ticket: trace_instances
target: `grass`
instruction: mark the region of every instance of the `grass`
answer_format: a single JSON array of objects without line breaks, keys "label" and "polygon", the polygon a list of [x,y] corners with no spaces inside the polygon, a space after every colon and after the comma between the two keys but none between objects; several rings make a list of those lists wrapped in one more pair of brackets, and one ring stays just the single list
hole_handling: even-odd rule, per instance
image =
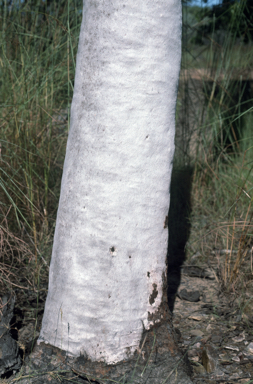
[{"label": "grass", "polygon": [[[242,276],[252,280],[251,254],[253,243],[252,205],[253,199],[253,110],[252,106],[253,92],[253,79],[251,75],[253,46],[251,42],[245,46],[232,32],[241,14],[241,8],[238,6],[238,15],[232,20],[230,25],[231,31],[221,43],[216,41],[217,33],[207,36],[204,46],[198,47],[194,46],[190,43],[189,32],[193,28],[185,28],[184,47],[182,62],[182,67],[188,70],[182,73],[179,91],[178,110],[181,115],[183,109],[183,121],[178,120],[179,124],[177,138],[176,163],[178,168],[191,165],[194,169],[190,220],[192,228],[186,248],[189,258],[200,249],[203,255],[209,256],[213,251],[228,250],[220,268],[221,289],[229,291],[235,289],[236,284],[243,280]],[[203,68],[199,73],[198,68]]]},{"label": "grass", "polygon": [[[8,239],[19,239],[20,244],[27,248],[26,252],[12,252],[12,265],[29,264],[38,271],[49,262],[53,230],[59,195],[60,183],[68,130],[69,109],[72,97],[76,54],[81,18],[81,1],[67,2],[62,1],[51,3],[48,9],[42,8],[38,1],[36,7],[32,0],[24,3],[16,2],[16,6],[7,6],[6,2],[1,2],[0,35],[1,47],[0,70],[0,104],[1,108],[0,123],[1,134],[0,143],[1,148],[0,169],[0,229],[4,236],[8,231]],[[8,260],[3,251],[5,262],[9,267]],[[6,248],[6,241],[2,240],[2,246]],[[17,256],[22,253],[22,260]],[[9,247],[13,248],[9,240]]]}]

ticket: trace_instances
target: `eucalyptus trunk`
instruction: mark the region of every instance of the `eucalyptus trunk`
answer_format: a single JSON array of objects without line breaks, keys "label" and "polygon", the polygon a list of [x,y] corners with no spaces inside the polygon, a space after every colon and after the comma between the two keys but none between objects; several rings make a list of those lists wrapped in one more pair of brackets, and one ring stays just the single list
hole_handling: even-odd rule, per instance
[{"label": "eucalyptus trunk", "polygon": [[43,341],[66,351],[73,356],[83,355],[91,361],[114,364],[131,357],[139,349],[144,332],[163,321],[163,311],[166,280],[166,261],[168,241],[167,219],[170,199],[170,183],[174,150],[175,112],[181,53],[181,2],[177,0],[115,0],[107,1],[85,0],[77,58],[74,93],[71,109],[70,129],[65,159],[50,269],[48,294],[39,342]]}]

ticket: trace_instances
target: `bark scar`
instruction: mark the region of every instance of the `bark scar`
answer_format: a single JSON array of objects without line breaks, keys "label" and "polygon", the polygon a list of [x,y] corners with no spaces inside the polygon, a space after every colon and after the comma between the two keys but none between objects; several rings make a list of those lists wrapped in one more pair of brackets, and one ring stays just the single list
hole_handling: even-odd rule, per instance
[{"label": "bark scar", "polygon": [[158,295],[157,284],[154,283],[153,286],[153,291],[151,295],[150,294],[149,302],[151,306],[153,303],[154,303],[157,296]]}]

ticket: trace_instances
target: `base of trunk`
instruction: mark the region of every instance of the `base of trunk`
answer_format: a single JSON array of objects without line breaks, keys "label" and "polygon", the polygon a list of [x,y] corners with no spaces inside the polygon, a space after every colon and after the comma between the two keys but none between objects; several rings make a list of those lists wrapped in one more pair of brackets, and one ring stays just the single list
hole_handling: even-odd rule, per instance
[{"label": "base of trunk", "polygon": [[[127,360],[114,365],[108,365],[102,362],[93,362],[81,356],[77,358],[67,356],[66,352],[59,349],[43,343],[37,345],[27,361],[24,375],[29,373],[30,378],[21,380],[21,384],[32,383],[40,383],[42,379],[47,382],[54,383],[53,375],[57,383],[60,376],[64,383],[69,383],[72,379],[76,384],[77,382],[84,383],[91,382],[107,384],[112,384],[116,382],[138,384],[160,384],[164,383],[191,384],[190,376],[191,372],[187,357],[182,354],[177,345],[176,336],[171,321],[167,321],[162,324],[157,325],[148,331],[144,332],[143,337],[139,351],[134,354],[134,356]],[[49,375],[47,378],[43,375]]]}]

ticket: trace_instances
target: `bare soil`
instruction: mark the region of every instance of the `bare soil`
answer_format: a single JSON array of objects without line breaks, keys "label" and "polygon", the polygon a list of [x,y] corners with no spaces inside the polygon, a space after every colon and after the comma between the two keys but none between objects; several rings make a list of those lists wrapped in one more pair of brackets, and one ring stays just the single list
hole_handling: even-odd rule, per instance
[{"label": "bare soil", "polygon": [[199,292],[200,300],[196,302],[192,302],[180,299],[178,295],[175,302],[173,322],[180,336],[179,341],[181,347],[187,354],[191,364],[193,372],[193,383],[198,384],[207,383],[211,384],[222,383],[226,384],[239,383],[249,383],[253,382],[253,334],[252,329],[253,323],[252,312],[251,295],[250,291],[244,293],[244,301],[241,295],[234,293],[227,293],[221,290],[221,283],[217,276],[217,261],[215,257],[212,263],[213,267],[204,268],[208,273],[210,277],[197,277],[189,276],[190,272],[186,269],[185,273],[182,273],[181,282],[178,292],[180,296],[180,293],[183,289],[190,293],[195,291]]}]

